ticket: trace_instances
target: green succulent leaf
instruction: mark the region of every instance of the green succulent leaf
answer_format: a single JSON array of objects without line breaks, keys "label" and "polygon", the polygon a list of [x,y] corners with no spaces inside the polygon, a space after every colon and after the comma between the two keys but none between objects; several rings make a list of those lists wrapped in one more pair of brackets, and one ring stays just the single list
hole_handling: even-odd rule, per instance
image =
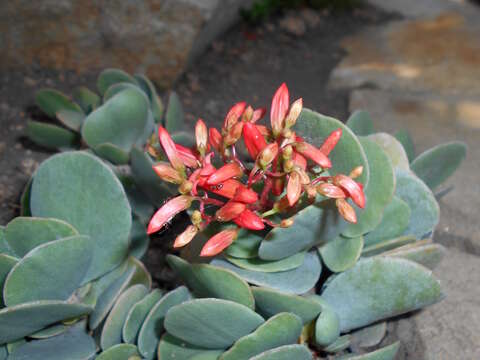
[{"label": "green succulent leaf", "polygon": [[[31,216],[30,204],[31,190],[31,185],[33,180],[32,176],[25,186],[21,195],[20,202],[20,216]],[[1,244],[0,246],[0,253],[1,251]]]},{"label": "green succulent leaf", "polygon": [[457,169],[465,158],[466,154],[466,145],[461,142],[452,142],[439,145],[426,151],[413,160],[411,164],[411,168],[420,179],[432,190],[436,188],[450,177]]},{"label": "green succulent leaf", "polygon": [[235,343],[229,350],[222,354],[219,360],[238,360],[249,359],[256,355],[266,351],[272,349],[282,346],[296,343],[302,331],[302,323],[299,317],[290,313],[279,313],[269,319],[263,324],[258,327],[254,332],[239,339]]},{"label": "green succulent leaf", "polygon": [[145,286],[149,291],[152,286],[152,280],[151,275],[148,271],[145,266],[141,261],[131,255],[127,260],[128,267],[134,269],[134,273],[130,283],[130,285],[141,284]]},{"label": "green succulent leaf", "polygon": [[142,283],[131,287],[121,294],[110,312],[104,323],[100,339],[100,346],[104,351],[118,344],[122,344],[122,329],[130,308],[147,295],[148,290]]},{"label": "green succulent leaf", "polygon": [[0,344],[4,344],[8,342],[14,341],[34,333],[42,329],[59,321],[70,319],[89,314],[93,309],[89,306],[82,304],[78,304],[61,301],[37,301],[26,303],[6,308],[0,310]]},{"label": "green succulent leaf", "polygon": [[21,360],[25,359],[34,360],[63,360],[67,359],[76,360],[87,360],[96,354],[96,348],[94,339],[88,335],[82,327],[78,326],[74,326],[64,333],[57,336],[42,340],[32,341],[21,346],[8,356],[8,360]]},{"label": "green succulent leaf", "polygon": [[138,74],[134,76],[137,81],[144,92],[148,95],[152,112],[155,123],[160,123],[163,114],[164,108],[163,104],[160,98],[157,94],[155,87],[151,81],[144,75]]},{"label": "green succulent leaf", "polygon": [[[137,85],[126,82],[120,82],[122,83],[117,83],[110,86],[104,94],[103,97],[103,101],[104,103],[119,93],[127,89],[131,89],[137,91],[142,90]],[[143,94],[145,98],[148,102],[148,96],[142,92],[142,96]]]},{"label": "green succulent leaf", "polygon": [[334,343],[339,339],[340,335],[340,324],[338,316],[334,310],[327,302],[317,295],[313,295],[311,299],[317,302],[321,305],[321,312],[316,320],[315,325],[315,343],[321,347],[325,347],[330,345]]},{"label": "green succulent leaf", "polygon": [[5,234],[5,228],[4,226],[0,226],[0,254],[10,255],[11,256],[16,257],[16,256],[15,252],[11,249],[7,241]]},{"label": "green succulent leaf", "polygon": [[300,252],[296,254],[289,257],[278,260],[270,261],[257,258],[244,259],[226,256],[226,259],[233,264],[241,268],[254,271],[265,272],[270,272],[268,273],[286,271],[295,269],[302,265],[304,261],[305,256],[305,252]]},{"label": "green succulent leaf", "polygon": [[62,334],[70,328],[69,326],[62,324],[55,324],[39,331],[34,333],[34,334],[29,335],[29,338],[36,339],[38,340],[45,339]]},{"label": "green succulent leaf", "polygon": [[107,350],[99,354],[96,358],[96,360],[129,360],[135,356],[140,356],[140,355],[136,346],[131,344],[118,344],[111,347]]},{"label": "green succulent leaf", "polygon": [[257,231],[252,231],[242,228],[239,232],[236,240],[223,252],[228,256],[237,258],[246,259],[254,258],[258,256],[258,249],[262,240],[263,240],[263,236]]},{"label": "green succulent leaf", "polygon": [[178,132],[182,130],[184,126],[184,114],[182,105],[178,96],[175,91],[171,91],[169,96],[166,114],[165,125],[166,128],[169,133],[173,133]]},{"label": "green succulent leaf", "polygon": [[59,110],[56,114],[57,119],[65,126],[70,129],[76,132],[79,132],[85,118],[85,114],[76,111],[66,110]]},{"label": "green succulent leaf", "polygon": [[78,231],[72,226],[66,222],[61,220],[49,218],[21,217],[17,217],[10,222],[5,229],[5,237],[10,249],[12,249],[14,253],[17,257],[22,257],[32,250],[36,247],[51,241],[71,236],[78,235]]},{"label": "green succulent leaf", "polygon": [[446,254],[446,248],[439,244],[435,244],[429,239],[424,240],[420,241],[399,247],[390,251],[385,252],[381,255],[387,256],[403,258],[420,264],[432,270],[439,264]]},{"label": "green succulent leaf", "polygon": [[292,270],[275,273],[269,273],[242,269],[225,260],[219,259],[212,260],[211,264],[217,266],[225,268],[232,271],[248,282],[256,285],[263,286],[278,290],[292,294],[301,294],[305,293],[314,287],[320,276],[321,270],[321,265],[317,253],[310,252],[305,255],[305,260],[301,266]]},{"label": "green succulent leaf", "polygon": [[351,357],[350,356],[349,360],[394,360],[400,346],[400,345],[399,341],[388,346],[386,346],[378,350],[369,353]]},{"label": "green succulent leaf", "polygon": [[371,231],[380,223],[384,209],[392,200],[395,190],[395,173],[391,162],[387,154],[383,151],[381,147],[367,138],[361,138],[360,142],[367,156],[370,175],[370,179],[365,189],[366,203],[366,207],[357,211],[357,224],[349,224],[342,234],[350,237],[357,237]]},{"label": "green succulent leaf", "polygon": [[316,318],[322,310],[322,306],[317,302],[308,298],[296,295],[287,294],[267,288],[258,287],[254,287],[252,291],[254,295],[256,303],[256,308],[257,312],[266,318],[270,318],[280,313],[287,312],[293,313],[302,320],[303,324],[307,324]]},{"label": "green succulent leaf", "polygon": [[372,135],[369,135],[367,138],[372,141],[379,145],[389,156],[391,161],[394,168],[400,168],[407,171],[409,170],[409,162],[408,157],[401,143],[393,136],[389,134],[385,133],[376,133]]},{"label": "green succulent leaf", "polygon": [[121,148],[111,143],[103,143],[95,146],[94,150],[97,155],[102,158],[110,162],[115,165],[126,165],[129,161],[129,153],[125,151]]},{"label": "green succulent leaf", "polygon": [[414,236],[408,235],[406,236],[402,236],[377,243],[364,248],[361,256],[371,256],[383,253],[385,252],[410,243],[414,243],[418,240]]},{"label": "green succulent leaf", "polygon": [[439,301],[443,296],[439,282],[433,278],[431,272],[422,266],[408,260],[384,257],[374,257],[357,262],[357,266],[338,275],[327,284],[322,294],[322,298],[329,303],[340,318],[340,327],[342,332],[362,327],[383,319],[415,310]]},{"label": "green succulent leaf", "polygon": [[89,89],[83,86],[81,86],[74,89],[72,95],[73,99],[77,102],[86,114],[87,114],[96,109],[101,103],[101,98],[95,93]]},{"label": "green succulent leaf", "polygon": [[177,132],[172,134],[172,138],[174,142],[182,145],[188,147],[194,147],[196,143],[193,135],[184,131],[179,131]]},{"label": "green succulent leaf", "polygon": [[68,152],[53,156],[40,165],[36,172],[32,185],[31,206],[33,216],[57,218],[72,224],[81,234],[90,235],[95,245],[94,256],[86,280],[94,279],[118,266],[124,259],[128,251],[131,222],[131,211],[126,194],[121,184],[111,169],[97,158],[84,152]]},{"label": "green succulent leaf", "polygon": [[0,360],[6,360],[8,356],[8,352],[6,346],[0,346]]},{"label": "green succulent leaf", "polygon": [[79,105],[74,102],[66,96],[60,92],[54,89],[46,88],[40,90],[36,92],[35,97],[35,101],[38,107],[47,115],[52,118],[56,116],[57,112],[64,110],[75,111],[73,112],[83,113],[83,112]]},{"label": "green succulent leaf", "polygon": [[293,225],[287,228],[276,227],[270,231],[262,242],[258,251],[259,257],[265,260],[279,260],[296,254],[302,251],[307,250],[315,244],[323,244],[337,237],[345,227],[347,223],[339,214],[334,201],[328,200],[324,200],[300,210],[295,216]]},{"label": "green succulent leaf", "polygon": [[351,238],[344,237],[340,235],[338,237],[322,246],[318,248],[320,254],[324,264],[333,272],[342,272],[354,266],[362,254],[363,244],[363,238],[362,236]]},{"label": "green succulent leaf", "polygon": [[242,337],[249,334],[260,326],[265,321],[262,317],[249,308],[238,303],[225,300],[215,299],[198,299],[183,303],[174,307],[169,310],[165,319],[165,327],[170,334],[191,344],[210,349],[223,349],[229,347],[236,341]]},{"label": "green succulent leaf", "polygon": [[406,202],[412,211],[408,226],[404,233],[406,235],[413,235],[420,239],[432,231],[433,231],[439,220],[439,206],[432,192],[422,181],[409,171],[405,171],[397,168],[396,173],[397,182],[396,191],[396,195]]},{"label": "green succulent leaf", "polygon": [[99,91],[102,95],[106,92],[108,88],[114,84],[123,82],[138,85],[137,81],[131,76],[122,70],[118,69],[107,69],[102,71],[97,80],[97,87]]},{"label": "green succulent leaf", "polygon": [[190,264],[177,256],[167,255],[167,261],[172,268],[182,279],[191,291],[192,290],[196,297],[209,297],[223,299],[233,301],[254,309],[255,305],[253,296],[249,286],[242,278],[233,272],[222,268],[206,264]]},{"label": "green succulent leaf", "polygon": [[249,360],[293,360],[291,359],[300,360],[312,360],[312,354],[306,346],[294,344],[295,345],[286,345],[273,349],[269,350],[258,355]]},{"label": "green succulent leaf", "polygon": [[357,166],[364,166],[364,172],[357,180],[361,182],[366,186],[369,178],[368,163],[365,153],[356,135],[345,125],[341,122],[333,118],[325,116],[310,110],[304,108],[298,118],[294,129],[297,133],[315,146],[320,146],[327,136],[333,131],[339,128],[342,128],[342,137],[329,156],[333,166],[329,170],[330,175],[335,175],[339,173],[348,174]]},{"label": "green succulent leaf", "polygon": [[397,131],[394,135],[397,140],[401,143],[407,155],[409,162],[412,162],[415,157],[415,149],[414,145],[413,140],[411,136],[407,130],[399,130],[401,131]]},{"label": "green succulent leaf", "polygon": [[140,329],[148,314],[155,304],[161,299],[162,295],[162,290],[156,289],[132,306],[128,313],[123,326],[122,333],[123,340],[127,343],[134,344],[136,341]]},{"label": "green succulent leaf", "polygon": [[192,345],[187,343],[182,340],[175,337],[167,333],[162,336],[158,348],[158,359],[167,360],[189,360],[196,359],[195,356],[201,356],[206,354],[216,356],[212,359],[216,359],[222,352],[217,350],[207,350],[203,348]]},{"label": "green succulent leaf", "polygon": [[52,149],[71,149],[77,147],[78,143],[78,136],[71,131],[55,125],[36,121],[29,120],[27,123],[27,134],[30,139],[37,144]]},{"label": "green succulent leaf", "polygon": [[129,254],[135,258],[140,259],[144,256],[148,249],[149,242],[150,240],[147,234],[145,226],[136,218],[134,218],[132,224],[130,236],[130,241]]},{"label": "green succulent leaf", "polygon": [[143,134],[148,121],[149,107],[148,100],[145,94],[138,88],[129,87],[116,94],[107,101],[100,107],[88,115],[84,122],[82,129],[82,135],[87,144],[93,148],[105,143],[110,143],[128,152]]},{"label": "green succulent leaf", "polygon": [[352,343],[359,347],[364,348],[370,348],[377,345],[382,341],[386,334],[387,326],[386,322],[381,322],[366,327],[356,331],[352,333]]},{"label": "green succulent leaf", "polygon": [[374,133],[374,128],[373,121],[370,115],[367,111],[357,110],[350,116],[346,123],[347,126],[358,136],[366,136]]},{"label": "green succulent leaf", "polygon": [[407,228],[411,217],[411,211],[408,204],[397,196],[394,196],[391,201],[384,210],[381,222],[375,229],[364,236],[365,247],[373,245],[399,236],[403,234]]},{"label": "green succulent leaf", "polygon": [[161,336],[167,321],[166,315],[172,309],[190,300],[191,297],[187,287],[181,286],[163,296],[149,312],[140,330],[138,337],[138,345],[139,351],[144,358],[149,359],[153,359],[155,355],[155,351],[158,345]]},{"label": "green succulent leaf", "polygon": [[5,303],[10,306],[38,300],[67,300],[80,285],[89,268],[93,254],[93,243],[88,236],[76,235],[40,245],[23,257],[12,269],[6,279],[3,292]]},{"label": "green succulent leaf", "polygon": [[[14,266],[18,263],[18,259],[9,255],[5,254],[0,254],[0,289],[3,289],[4,285],[6,279],[8,274]],[[3,303],[4,305],[3,296],[3,291],[0,291],[0,308]]]},{"label": "green succulent leaf", "polygon": [[323,349],[325,352],[332,353],[336,353],[342,351],[346,349],[350,346],[351,340],[351,336],[349,334],[338,337],[336,341],[331,344]]}]

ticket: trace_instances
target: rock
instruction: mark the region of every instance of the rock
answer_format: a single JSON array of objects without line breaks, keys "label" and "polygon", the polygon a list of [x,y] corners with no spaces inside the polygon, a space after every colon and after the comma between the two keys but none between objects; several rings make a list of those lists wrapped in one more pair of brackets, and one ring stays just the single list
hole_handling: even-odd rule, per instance
[{"label": "rock", "polygon": [[221,33],[238,19],[239,7],[248,7],[252,0],[166,0],[112,1],[39,0],[34,2],[24,1],[3,1],[0,6],[2,17],[0,28],[3,55],[0,60],[0,66],[18,67],[37,64],[48,68],[74,70],[78,73],[85,73],[89,70],[110,67],[118,67],[130,72],[141,72],[146,74],[163,87],[169,86],[180,75],[187,65],[205,49],[217,35]]},{"label": "rock", "polygon": [[480,286],[480,258],[455,250],[450,250],[448,255],[433,273],[439,278],[447,297],[441,302],[418,313],[413,316],[400,319],[390,324],[389,335],[384,343],[389,343],[393,338],[400,339],[402,346],[396,360],[444,360],[462,359],[469,360],[480,359]]},{"label": "rock", "polygon": [[306,24],[309,28],[313,28],[319,25],[321,21],[321,18],[318,12],[313,10],[309,8],[304,8],[300,10],[300,16],[302,17]]},{"label": "rock", "polygon": [[296,14],[295,13],[286,14],[284,18],[280,20],[279,25],[281,29],[292,35],[299,36],[301,36],[305,34],[306,30],[306,25],[304,20]]}]

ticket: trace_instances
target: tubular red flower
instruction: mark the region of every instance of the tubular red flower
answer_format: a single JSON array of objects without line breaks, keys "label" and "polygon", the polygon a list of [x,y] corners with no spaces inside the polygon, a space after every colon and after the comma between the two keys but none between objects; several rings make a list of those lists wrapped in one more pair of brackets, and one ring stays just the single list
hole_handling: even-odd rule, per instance
[{"label": "tubular red flower", "polygon": [[293,103],[292,104],[285,120],[285,127],[288,128],[294,126],[302,110],[303,106],[303,100],[304,99],[300,98]]},{"label": "tubular red flower", "polygon": [[246,205],[244,203],[233,201],[229,201],[222,207],[218,210],[217,210],[215,215],[217,220],[222,222],[229,221],[235,218],[239,215],[246,209]]},{"label": "tubular red flower", "polygon": [[238,177],[242,175],[243,171],[241,167],[235,162],[229,163],[221,167],[208,177],[207,182],[208,185],[216,185],[234,177]]},{"label": "tubular red flower", "polygon": [[289,94],[288,87],[283,82],[274,95],[271,105],[271,112],[270,116],[271,120],[271,124],[274,136],[278,136],[282,131],[284,127],[284,120],[288,110],[289,102]]},{"label": "tubular red flower", "polygon": [[255,203],[258,199],[258,194],[254,191],[244,186],[239,186],[236,191],[235,196],[234,194],[233,200],[236,201],[242,202],[248,204]]},{"label": "tubular red flower", "polygon": [[258,129],[257,126],[251,123],[245,123],[243,127],[243,137],[245,145],[251,157],[255,160],[259,152],[265,148],[267,144],[264,138]]},{"label": "tubular red flower", "polygon": [[165,181],[177,184],[181,184],[184,180],[183,176],[168,163],[164,162],[160,162],[153,165],[153,169],[160,178]]},{"label": "tubular red flower", "polygon": [[311,144],[304,142],[296,142],[295,145],[295,149],[300,153],[306,157],[310,159],[319,165],[324,168],[331,168],[331,162],[325,154]]},{"label": "tubular red flower", "polygon": [[342,130],[343,129],[339,128],[330,133],[328,137],[326,138],[324,142],[320,148],[320,151],[327,156],[328,156],[337,144],[340,139],[342,135]]},{"label": "tubular red flower", "polygon": [[222,183],[215,185],[206,185],[206,183],[199,183],[200,186],[205,189],[211,192],[224,197],[231,199],[234,197],[237,190],[240,186],[244,185],[237,180],[233,179],[229,179]]},{"label": "tubular red flower", "polygon": [[190,149],[179,144],[175,144],[175,147],[178,154],[180,158],[184,165],[190,168],[197,168],[199,164],[197,157],[194,152]]},{"label": "tubular red flower", "polygon": [[203,120],[202,119],[198,119],[198,120],[195,127],[195,133],[197,149],[202,156],[203,156],[207,148],[208,138],[208,133],[207,128]]},{"label": "tubular red flower", "polygon": [[331,198],[345,198],[348,196],[347,195],[342,188],[330,183],[321,183],[323,184],[319,184],[316,188],[317,192],[322,195]]},{"label": "tubular red flower", "polygon": [[250,210],[246,208],[239,216],[232,220],[238,225],[238,226],[252,230],[261,230],[265,228],[265,224],[263,223],[262,218]]},{"label": "tubular red flower", "polygon": [[238,233],[238,229],[227,229],[218,233],[209,239],[204,246],[200,252],[200,256],[205,257],[209,257],[217,255],[230,245],[231,245],[236,238]]},{"label": "tubular red flower", "polygon": [[175,144],[166,129],[161,126],[159,126],[158,132],[160,144],[161,144],[172,166],[177,170],[183,172],[185,169],[184,165],[176,149]]},{"label": "tubular red flower", "polygon": [[246,106],[246,102],[239,102],[232,107],[227,114],[224,121],[224,129],[229,130],[238,120],[244,111]]},{"label": "tubular red flower", "polygon": [[196,235],[198,233],[198,229],[197,227],[193,225],[189,225],[181,234],[177,236],[174,242],[173,247],[175,248],[179,248],[184,246],[190,243]]},{"label": "tubular red flower", "polygon": [[150,234],[154,233],[158,231],[171,219],[180,212],[185,210],[190,207],[192,200],[191,196],[184,195],[180,195],[170,200],[163,205],[154,215],[151,219],[146,233]]},{"label": "tubular red flower", "polygon": [[342,174],[337,174],[339,175],[334,176],[333,181],[334,184],[343,188],[348,194],[352,199],[355,204],[361,208],[365,208],[365,196],[362,187],[357,182],[346,176]]},{"label": "tubular red flower", "polygon": [[288,201],[290,206],[292,206],[297,202],[300,197],[302,190],[302,188],[299,174],[294,171],[290,173],[287,185],[287,195]]},{"label": "tubular red flower", "polygon": [[216,151],[220,153],[221,152],[222,142],[222,136],[219,131],[215,128],[210,128],[209,131],[209,140],[211,145]]},{"label": "tubular red flower", "polygon": [[336,201],[336,205],[338,209],[341,216],[347,221],[352,223],[356,223],[357,219],[355,211],[351,205],[344,199],[337,199]]}]

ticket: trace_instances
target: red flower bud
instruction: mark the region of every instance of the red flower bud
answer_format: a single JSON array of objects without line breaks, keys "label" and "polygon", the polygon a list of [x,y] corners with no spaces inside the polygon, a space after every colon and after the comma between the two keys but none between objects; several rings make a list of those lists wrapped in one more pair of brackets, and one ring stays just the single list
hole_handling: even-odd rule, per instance
[{"label": "red flower bud", "polygon": [[299,174],[294,171],[290,173],[287,185],[287,195],[288,201],[290,206],[292,206],[297,202],[300,197],[302,190],[301,182]]},{"label": "red flower bud", "polygon": [[239,186],[233,198],[234,201],[237,201],[242,202],[248,204],[255,203],[258,199],[258,194],[254,191],[250,189],[243,186]]},{"label": "red flower bud", "polygon": [[238,225],[238,226],[252,230],[261,230],[265,228],[265,224],[263,223],[262,218],[250,210],[246,209],[239,216],[232,220]]},{"label": "red flower bud", "polygon": [[302,98],[298,98],[291,106],[289,112],[285,120],[285,128],[289,128],[295,125],[296,121],[300,114],[302,110],[303,106],[303,102]]},{"label": "red flower bud", "polygon": [[246,205],[244,203],[232,201],[229,201],[222,207],[218,210],[217,210],[215,215],[217,220],[222,222],[229,221],[235,218],[239,215],[246,209]]},{"label": "red flower bud", "polygon": [[260,166],[263,170],[264,169],[273,162],[273,160],[277,157],[278,153],[278,146],[276,142],[269,144],[258,154],[257,158],[257,162]]},{"label": "red flower bud", "polygon": [[234,197],[237,190],[240,186],[244,185],[237,180],[233,179],[229,179],[222,183],[221,183],[214,185],[206,185],[206,182],[202,184],[199,184],[201,187],[211,192],[224,197],[227,198],[231,199]]},{"label": "red flower bud", "polygon": [[243,173],[242,169],[236,162],[232,162],[225,165],[220,168],[210,175],[207,181],[207,185],[216,185],[234,177],[240,177]]},{"label": "red flower bud", "polygon": [[214,256],[222,252],[226,248],[233,243],[236,238],[238,233],[238,229],[227,229],[218,233],[209,239],[204,246],[200,252],[200,256],[205,257],[209,257]]},{"label": "red flower bud", "polygon": [[184,165],[176,149],[175,144],[166,129],[161,126],[159,126],[158,132],[160,144],[161,144],[172,166],[177,170],[183,172],[185,169]]},{"label": "red flower bud", "polygon": [[175,248],[179,248],[184,246],[190,243],[196,235],[198,233],[198,229],[197,227],[193,225],[189,225],[181,234],[177,236],[174,242],[173,247]]},{"label": "red flower bud", "polygon": [[238,120],[244,111],[246,106],[246,102],[239,102],[232,107],[227,114],[224,121],[224,129],[229,130]]},{"label": "red flower bud", "polygon": [[192,200],[191,196],[184,195],[180,195],[170,200],[163,205],[154,215],[150,221],[148,226],[147,233],[150,234],[154,233],[158,231],[171,219],[180,212],[185,210],[190,207]]},{"label": "red flower bud", "polygon": [[198,120],[195,127],[195,133],[197,149],[202,156],[204,155],[207,148],[208,138],[208,133],[207,128],[205,124],[202,119],[198,119]]},{"label": "red flower bud", "polygon": [[356,223],[357,219],[355,211],[351,205],[344,199],[337,199],[336,201],[336,205],[338,209],[341,216],[347,221],[352,223]]},{"label": "red flower bud", "polygon": [[179,144],[175,144],[175,147],[178,154],[181,160],[185,166],[192,168],[197,168],[199,164],[197,157],[194,152],[190,149]]},{"label": "red flower bud", "polygon": [[306,157],[310,159],[319,165],[324,168],[331,168],[331,162],[325,154],[311,144],[304,142],[296,142],[295,145],[295,149],[300,153]]},{"label": "red flower bud", "polygon": [[273,182],[273,184],[272,191],[273,195],[277,196],[281,195],[284,189],[284,179],[282,178],[275,178]]},{"label": "red flower bud", "polygon": [[334,148],[340,139],[342,135],[342,130],[343,129],[339,128],[330,133],[330,135],[326,138],[324,142],[320,148],[320,151],[327,156],[330,154],[330,153]]},{"label": "red flower bud", "polygon": [[220,153],[221,152],[222,142],[222,136],[219,131],[215,128],[210,128],[209,131],[209,138],[211,146],[218,152]]},{"label": "red flower bud", "polygon": [[365,208],[365,202],[366,202],[364,193],[362,188],[357,182],[346,176],[342,174],[337,174],[339,175],[334,176],[333,181],[334,184],[343,188],[348,194],[352,199],[355,204],[361,208]]},{"label": "red flower bud", "polygon": [[259,152],[265,148],[267,144],[264,138],[258,129],[257,126],[251,123],[245,123],[243,127],[243,137],[245,145],[252,159],[256,159]]},{"label": "red flower bud", "polygon": [[227,135],[225,136],[224,141],[226,146],[230,146],[236,143],[240,138],[242,134],[242,130],[245,123],[243,122],[237,122],[229,129]]},{"label": "red flower bud", "polygon": [[327,183],[322,183],[316,187],[317,192],[322,195],[331,198],[346,198],[347,196],[345,192],[339,187],[333,184]]},{"label": "red flower bud", "polygon": [[278,136],[282,131],[284,127],[284,120],[288,110],[289,104],[289,95],[288,88],[284,82],[277,90],[272,100],[270,118],[271,116],[271,124],[274,136]]},{"label": "red flower bud", "polygon": [[264,108],[258,108],[260,109],[256,109],[253,113],[253,115],[250,121],[251,123],[255,123],[262,118],[263,118],[266,112],[266,109]]},{"label": "red flower bud", "polygon": [[182,183],[184,179],[182,175],[176,170],[167,163],[165,162],[160,162],[154,165],[153,164],[153,169],[160,178],[164,181],[171,182],[171,183],[180,184]]},{"label": "red flower bud", "polygon": [[295,165],[303,169],[304,170],[306,170],[307,166],[307,160],[301,155],[297,152],[294,152],[292,158],[293,161]]}]

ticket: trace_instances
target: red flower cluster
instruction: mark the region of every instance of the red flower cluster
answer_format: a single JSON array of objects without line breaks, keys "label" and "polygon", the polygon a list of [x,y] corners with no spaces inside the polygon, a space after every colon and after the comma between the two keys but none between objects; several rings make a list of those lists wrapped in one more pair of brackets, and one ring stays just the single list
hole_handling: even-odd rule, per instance
[{"label": "red flower cluster", "polygon": [[[192,149],[174,143],[168,132],[160,126],[158,132],[160,144],[169,162],[159,162],[152,167],[162,180],[179,185],[180,195],[168,201],[155,213],[148,227],[148,234],[156,232],[178,213],[190,208],[195,200],[199,207],[191,213],[191,225],[175,239],[174,247],[185,246],[212,221],[231,222],[234,226],[218,233],[208,240],[201,252],[201,256],[213,256],[221,252],[235,240],[239,229],[261,230],[267,227],[287,227],[293,224],[292,217],[276,224],[267,218],[274,214],[289,211],[295,208],[305,194],[305,201],[313,202],[317,194],[335,199],[339,213],[348,221],[356,223],[356,212],[346,199],[350,198],[360,209],[366,205],[362,184],[352,179],[362,175],[362,167],[355,168],[349,175],[322,176],[323,171],[331,167],[331,162],[328,156],[341,138],[342,129],[334,130],[319,148],[306,142],[292,130],[301,112],[303,104],[301,97],[289,106],[289,93],[286,84],[282,84],[273,97],[270,115],[271,129],[257,123],[266,113],[265,109],[254,109],[243,102],[235,104],[226,115],[221,132],[214,128],[208,129],[200,118],[195,126],[196,147]],[[241,138],[250,157],[254,161],[253,165],[244,164],[238,155],[236,147]],[[215,152],[221,157],[224,165],[217,168],[211,163]],[[216,213],[207,214],[206,207],[217,206]]]}]

